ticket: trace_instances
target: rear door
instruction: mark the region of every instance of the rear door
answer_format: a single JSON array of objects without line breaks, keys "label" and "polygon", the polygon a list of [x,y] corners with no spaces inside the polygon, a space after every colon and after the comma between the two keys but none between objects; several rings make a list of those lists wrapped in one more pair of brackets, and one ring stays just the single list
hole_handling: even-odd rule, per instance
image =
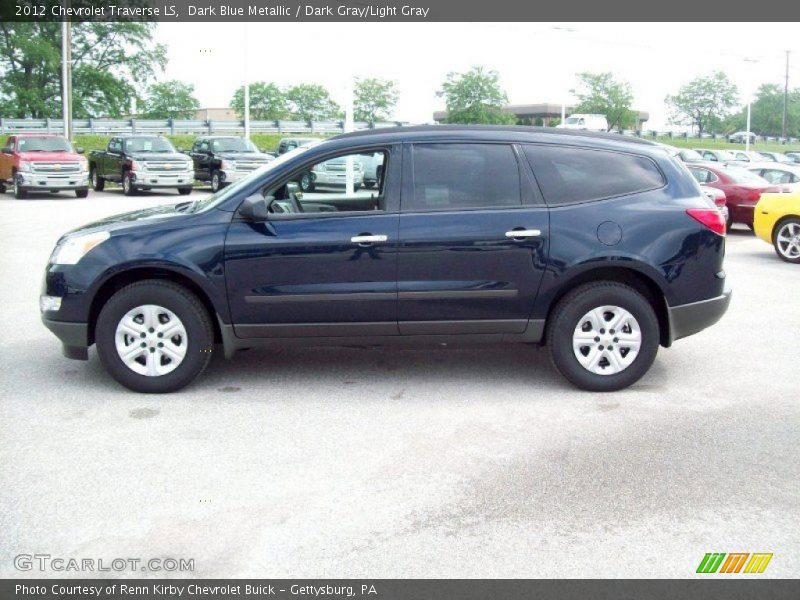
[{"label": "rear door", "polygon": [[526,329],[546,263],[549,231],[548,212],[515,146],[504,143],[474,143],[454,142],[405,144],[403,165],[404,171],[400,221],[398,259],[398,312],[399,330],[402,335],[432,334],[523,333]]}]

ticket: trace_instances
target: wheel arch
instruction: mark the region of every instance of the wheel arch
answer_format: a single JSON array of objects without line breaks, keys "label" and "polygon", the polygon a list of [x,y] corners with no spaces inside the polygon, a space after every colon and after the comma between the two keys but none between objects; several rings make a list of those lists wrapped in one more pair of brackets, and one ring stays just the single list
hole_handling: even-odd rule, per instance
[{"label": "wheel arch", "polygon": [[654,278],[639,269],[628,266],[603,265],[591,268],[582,269],[561,284],[557,292],[553,297],[548,308],[546,322],[550,320],[553,312],[561,299],[572,290],[584,284],[600,281],[611,281],[620,283],[631,287],[643,295],[653,308],[657,317],[659,325],[659,341],[662,346],[669,347],[671,343],[669,316],[667,304],[664,291]]},{"label": "wheel arch", "polygon": [[777,219],[773,227],[770,237],[773,244],[775,243],[775,237],[780,226],[782,226],[785,221],[789,219],[800,219],[800,214],[786,214]]},{"label": "wheel arch", "polygon": [[215,342],[220,343],[222,339],[218,317],[219,313],[205,289],[188,275],[177,270],[162,266],[136,266],[117,272],[104,281],[94,295],[90,306],[88,321],[89,328],[88,335],[90,343],[94,343],[97,319],[103,306],[115,293],[129,284],[148,279],[170,281],[186,288],[196,295],[208,312],[211,321],[213,325]]}]

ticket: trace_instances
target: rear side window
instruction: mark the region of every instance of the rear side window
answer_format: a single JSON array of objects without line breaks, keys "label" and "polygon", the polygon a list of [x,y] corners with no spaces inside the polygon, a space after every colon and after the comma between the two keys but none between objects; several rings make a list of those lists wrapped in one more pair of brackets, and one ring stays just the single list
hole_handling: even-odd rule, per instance
[{"label": "rear side window", "polygon": [[665,182],[660,170],[650,158],[610,151],[554,146],[538,146],[526,145],[523,150],[533,169],[547,203],[551,205],[563,205],[597,200],[655,189],[663,186]]},{"label": "rear side window", "polygon": [[413,171],[414,191],[412,199],[403,201],[403,211],[455,210],[521,206],[520,176],[518,164],[512,147],[504,144],[446,144],[416,144],[413,148]]}]

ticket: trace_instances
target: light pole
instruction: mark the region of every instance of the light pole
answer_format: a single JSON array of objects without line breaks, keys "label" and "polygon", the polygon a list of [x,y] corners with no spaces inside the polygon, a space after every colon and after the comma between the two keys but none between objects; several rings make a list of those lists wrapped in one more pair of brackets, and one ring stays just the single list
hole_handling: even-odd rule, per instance
[{"label": "light pole", "polygon": [[249,89],[248,54],[248,25],[246,21],[243,25],[243,42],[244,46],[243,59],[244,81],[244,135],[246,139],[250,140],[250,98]]},{"label": "light pole", "polygon": [[[752,94],[749,90],[751,86],[751,81],[748,81],[748,94],[747,100],[746,121],[746,133],[745,148],[746,152],[749,152],[750,148],[751,131],[751,112]],[[753,58],[744,58],[743,61],[752,65],[758,63],[758,60]]]},{"label": "light pole", "polygon": [[[562,96],[561,109],[561,126],[563,126],[566,118],[566,94]],[[553,26],[552,29],[556,31],[567,33],[574,33],[576,30],[570,27],[560,26]]]},{"label": "light pole", "polygon": [[[65,19],[62,24],[62,112],[64,135],[67,140],[72,141],[72,126],[71,93],[72,89],[71,80],[71,23],[69,19]],[[69,8],[69,0],[64,0],[65,8]]]}]

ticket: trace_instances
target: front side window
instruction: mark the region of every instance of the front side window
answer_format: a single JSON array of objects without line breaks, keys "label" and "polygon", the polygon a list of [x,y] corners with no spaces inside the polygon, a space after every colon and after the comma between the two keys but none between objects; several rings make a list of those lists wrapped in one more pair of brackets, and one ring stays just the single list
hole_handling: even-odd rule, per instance
[{"label": "front side window", "polygon": [[542,146],[526,145],[523,150],[531,165],[548,204],[559,205],[579,203],[646,191],[662,187],[665,183],[663,176],[653,161],[647,157],[611,151],[559,146]]},{"label": "front side window", "polygon": [[717,178],[712,172],[706,169],[696,168],[690,168],[689,169],[691,173],[697,182],[701,184],[706,184],[715,182]]},{"label": "front side window", "polygon": [[271,198],[270,211],[277,218],[293,217],[304,214],[378,211],[385,210],[385,174],[388,164],[388,153],[382,150],[374,151],[370,150],[330,157],[302,168],[289,176],[289,180],[266,192],[266,196]]},{"label": "front side window", "polygon": [[403,199],[403,212],[442,210],[483,209],[521,206],[520,172],[512,146],[504,144],[446,144],[418,144],[413,146],[413,198]]},{"label": "front side window", "polygon": [[770,183],[775,184],[787,184],[793,182],[792,175],[791,173],[784,171],[772,169],[768,169],[770,170],[765,170],[762,176],[765,179]]}]

